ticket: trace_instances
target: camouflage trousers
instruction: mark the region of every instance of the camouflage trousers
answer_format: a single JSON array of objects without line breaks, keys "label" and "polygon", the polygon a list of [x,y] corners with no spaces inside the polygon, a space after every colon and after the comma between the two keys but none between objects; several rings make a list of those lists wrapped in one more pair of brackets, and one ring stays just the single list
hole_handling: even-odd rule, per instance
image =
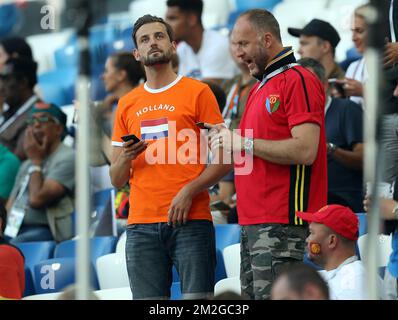
[{"label": "camouflage trousers", "polygon": [[241,268],[240,273],[242,296],[247,299],[258,300],[269,299],[272,285],[274,281],[284,268],[293,263],[300,262],[303,260],[305,249],[305,242],[308,232],[308,227],[304,226],[296,226],[280,224],[261,224],[253,225],[243,226],[241,230]]}]

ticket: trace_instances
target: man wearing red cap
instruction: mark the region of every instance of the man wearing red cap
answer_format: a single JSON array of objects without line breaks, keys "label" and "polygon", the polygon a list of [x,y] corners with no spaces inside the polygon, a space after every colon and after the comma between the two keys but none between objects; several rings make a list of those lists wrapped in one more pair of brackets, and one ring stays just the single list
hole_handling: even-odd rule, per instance
[{"label": "man wearing red cap", "polygon": [[297,216],[310,223],[309,228],[310,234],[306,240],[309,259],[323,267],[326,270],[319,271],[329,286],[331,299],[340,300],[360,300],[367,299],[365,281],[365,269],[362,262],[356,255],[355,245],[358,237],[359,220],[353,211],[347,207],[339,205],[327,205],[315,213],[301,212],[297,212]]}]

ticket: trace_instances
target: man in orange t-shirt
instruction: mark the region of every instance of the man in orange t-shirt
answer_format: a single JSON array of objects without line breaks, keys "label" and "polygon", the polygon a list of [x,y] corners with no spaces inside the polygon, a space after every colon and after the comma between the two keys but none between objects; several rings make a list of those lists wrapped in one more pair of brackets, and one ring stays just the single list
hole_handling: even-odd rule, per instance
[{"label": "man in orange t-shirt", "polygon": [[[134,55],[137,60],[143,62],[148,81],[120,99],[116,112],[112,143],[113,147],[110,173],[113,186],[120,188],[129,181],[131,189],[127,232],[126,253],[127,265],[133,299],[156,299],[169,298],[172,279],[171,267],[174,263],[180,276],[183,299],[202,299],[213,295],[215,266],[215,250],[214,229],[212,225],[207,188],[214,184],[227,173],[232,165],[223,165],[221,148],[217,150],[216,158],[220,161],[206,166],[207,154],[207,140],[195,123],[199,122],[218,124],[223,122],[216,100],[208,86],[196,80],[178,76],[174,72],[171,65],[171,59],[176,47],[170,26],[161,18],[145,15],[134,24],[133,37],[136,48]],[[139,138],[140,142],[129,141],[124,143],[121,137],[132,133]]]}]

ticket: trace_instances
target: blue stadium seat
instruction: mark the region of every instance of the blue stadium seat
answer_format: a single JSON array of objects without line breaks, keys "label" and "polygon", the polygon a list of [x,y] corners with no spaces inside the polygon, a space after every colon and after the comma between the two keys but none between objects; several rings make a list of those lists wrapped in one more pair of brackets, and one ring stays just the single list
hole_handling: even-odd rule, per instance
[{"label": "blue stadium seat", "polygon": [[55,246],[55,241],[38,241],[36,242],[23,242],[15,244],[22,252],[25,258],[25,267],[28,267],[34,273],[34,267],[38,262],[52,258]]},{"label": "blue stadium seat", "polygon": [[272,10],[276,5],[282,1],[283,0],[235,0],[236,6],[238,10],[245,10],[259,8],[270,10]]},{"label": "blue stadium seat", "polygon": [[215,226],[216,250],[216,262],[217,260],[215,275],[215,283],[222,279],[226,278],[226,274],[223,256],[223,252],[224,248],[230,245],[235,244],[240,242],[240,233],[241,229],[240,225],[236,224],[219,224]]},{"label": "blue stadium seat", "polygon": [[[42,261],[35,266],[34,273],[34,281],[36,294],[41,294],[59,292],[69,285],[76,283],[75,271],[76,263],[75,258],[56,258]],[[90,264],[91,272],[91,285],[95,290],[99,289],[96,273],[92,264]]]},{"label": "blue stadium seat", "polygon": [[236,224],[217,224],[219,225],[215,225],[215,229],[216,247],[217,248],[221,250],[230,245],[235,244],[240,242],[240,233],[241,229],[240,225]]},{"label": "blue stadium seat", "polygon": [[180,300],[182,299],[181,286],[180,282],[173,282],[170,289],[171,289],[171,293],[170,300]]},{"label": "blue stadium seat", "polygon": [[[117,241],[117,237],[108,236],[106,237],[95,237],[91,239],[91,260],[93,265],[96,266],[96,262],[97,258],[106,254],[115,252],[116,245]],[[76,240],[68,240],[58,244],[55,249],[54,253],[54,257],[57,258],[76,257]]]},{"label": "blue stadium seat", "polygon": [[39,87],[41,92],[43,96],[43,100],[48,103],[52,103],[58,106],[62,106],[68,104],[69,100],[65,91],[62,87],[57,84],[49,83],[41,83]]},{"label": "blue stadium seat", "polygon": [[[66,103],[61,104],[63,105],[68,104],[72,104],[75,96],[75,86],[77,79],[78,73],[77,66],[74,68],[68,68],[58,69],[40,74],[38,78],[39,87],[43,86],[45,89],[49,86],[53,88],[56,86],[60,89],[57,89],[57,94],[61,95],[60,93],[62,90],[63,92],[62,96],[58,99],[65,99]],[[57,95],[52,94],[52,98]],[[49,91],[46,95],[50,95]],[[46,92],[43,93],[46,94]]]},{"label": "blue stadium seat", "polygon": [[366,213],[356,213],[357,216],[359,220],[359,236],[363,235],[363,234],[367,233],[367,218]]},{"label": "blue stadium seat", "polygon": [[33,295],[36,293],[35,290],[32,273],[34,272],[32,270],[26,266],[25,267],[25,287],[23,295],[24,297],[28,296]]},{"label": "blue stadium seat", "polygon": [[112,188],[108,188],[108,189],[101,190],[94,193],[93,196],[93,207],[104,206],[106,205],[109,200],[111,196],[111,192]]}]

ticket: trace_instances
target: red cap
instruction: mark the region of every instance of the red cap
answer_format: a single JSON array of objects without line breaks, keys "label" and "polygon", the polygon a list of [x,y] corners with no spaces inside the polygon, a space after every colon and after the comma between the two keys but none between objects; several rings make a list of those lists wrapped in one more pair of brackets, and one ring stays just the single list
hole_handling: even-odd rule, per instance
[{"label": "red cap", "polygon": [[338,205],[327,205],[320,209],[315,213],[303,212],[296,212],[297,216],[309,222],[314,222],[322,224],[330,228],[337,233],[342,236],[350,240],[355,241],[358,239],[359,220],[355,213],[349,208],[344,206]]}]

